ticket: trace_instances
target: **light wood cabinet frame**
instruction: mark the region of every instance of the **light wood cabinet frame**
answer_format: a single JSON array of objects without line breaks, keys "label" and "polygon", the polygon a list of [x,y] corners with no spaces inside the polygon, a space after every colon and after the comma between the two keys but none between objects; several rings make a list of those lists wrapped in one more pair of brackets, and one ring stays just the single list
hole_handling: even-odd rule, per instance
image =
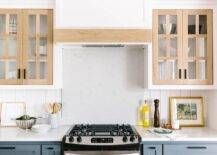
[{"label": "light wood cabinet frame", "polygon": [[[2,36],[4,40],[4,44],[3,57],[0,58],[2,61],[15,60],[16,60],[17,66],[17,77],[14,79],[0,79],[0,85],[49,85],[53,84],[53,10],[51,9],[0,9],[0,14],[5,16],[6,23],[5,24],[5,33],[0,35]],[[36,53],[36,57],[35,61],[37,66],[36,71],[36,78],[34,79],[29,79],[24,77],[24,69],[27,74],[28,51],[28,29],[29,25],[28,20],[28,15],[36,15],[37,19],[36,20]],[[46,36],[47,40],[47,53],[46,60],[45,60],[47,64],[47,74],[45,79],[40,79],[39,67],[40,67],[39,61],[40,63],[39,57],[40,57],[38,52],[39,50],[40,36],[39,32],[40,30],[40,15],[46,15],[47,17],[47,29],[48,31]],[[8,36],[11,35],[16,35],[17,43],[17,50],[16,55],[15,57],[9,56],[8,52],[9,50],[8,45]],[[15,34],[9,34],[9,21],[10,15],[17,15],[17,33]],[[5,64],[5,73],[7,69],[6,65]],[[18,76],[18,69],[20,73]]]},{"label": "light wood cabinet frame", "polygon": [[[153,30],[152,28],[153,34],[153,39],[152,37],[153,45],[153,83],[156,84],[162,85],[165,84],[181,84],[183,83],[183,79],[164,79],[166,80],[159,79],[158,75],[159,71],[158,64],[159,58],[158,54],[159,52],[158,45],[158,41],[159,37],[165,37],[167,41],[167,55],[165,58],[161,58],[165,60],[165,61],[170,59],[169,54],[169,45],[168,40],[170,40],[170,38],[177,37],[177,58],[175,58],[177,61],[178,69],[181,69],[182,67],[182,26],[179,25],[182,25],[182,10],[154,10],[153,13]],[[165,15],[166,17],[166,24],[170,23],[169,22],[169,16],[172,15],[176,15],[177,17],[177,26],[178,26],[177,30],[177,34],[168,34],[168,28],[167,26],[166,34],[159,35],[158,32],[158,16],[161,15]],[[168,69],[168,65],[167,63],[167,67]]]},{"label": "light wood cabinet frame", "polygon": [[[196,79],[186,79],[184,80],[184,84],[194,84],[209,85],[213,84],[213,11],[211,10],[206,10],[200,9],[202,10],[183,10],[183,59],[183,66],[182,68],[187,70],[188,68],[188,40],[189,36],[195,37],[197,41],[196,42],[196,55],[199,55],[198,52],[199,51],[198,46],[198,38],[203,37],[205,37],[207,40],[207,56],[206,58],[202,58],[198,57],[193,59],[196,60]],[[188,15],[195,15],[196,17],[196,34],[189,35],[188,32]],[[199,79],[198,75],[199,71],[200,73],[198,60],[206,60],[207,62],[206,73],[207,71],[207,79]],[[199,15],[206,15],[207,17],[207,34],[199,34]]]},{"label": "light wood cabinet frame", "polygon": [[[6,63],[9,60],[16,60],[17,66],[16,73],[18,70],[22,65],[22,28],[22,11],[18,9],[0,9],[0,14],[5,16],[6,21],[5,22],[5,33],[3,34],[2,35],[4,41],[3,46],[4,51],[3,55],[4,56],[0,58],[5,62],[5,68],[4,66],[5,73],[5,77],[8,69]],[[17,48],[15,57],[11,56],[9,56],[9,50],[8,45],[9,45],[8,41],[8,37],[11,36],[16,36],[17,41],[16,45],[16,49]],[[10,15],[16,15],[17,17],[17,32],[15,35],[13,34],[9,34],[9,21]],[[0,85],[17,85],[22,84],[22,80],[17,78],[15,79],[0,79]]]},{"label": "light wood cabinet frame", "polygon": [[[28,19],[29,15],[35,15],[36,17],[36,61],[36,78],[34,79],[28,79],[28,76],[25,77],[27,78],[23,78],[23,84],[28,85],[28,84],[35,85],[51,85],[53,82],[53,16],[52,18],[53,11],[51,10],[43,10],[36,9],[32,10],[24,10],[23,12],[24,16],[22,17],[24,18],[23,21],[24,25],[28,25]],[[48,47],[47,53],[48,51],[46,60],[47,64],[47,78],[45,79],[40,79],[40,74],[39,70],[40,64],[39,47],[40,37],[40,15],[47,15],[48,24],[47,27],[48,33],[46,37],[47,37],[47,49]],[[26,74],[27,74],[28,52],[28,32],[29,34],[28,26],[26,27],[22,27],[26,30],[23,30],[23,50],[24,48],[23,57],[23,64],[22,68],[26,69]]]},{"label": "light wood cabinet frame", "polygon": [[[183,10],[184,9],[176,10],[168,9],[170,10],[163,9],[161,10],[153,10],[153,39],[153,63],[153,84],[158,85],[212,85],[213,83],[213,11],[208,9],[195,10],[191,9]],[[167,24],[168,22],[168,16],[171,15],[177,15],[177,27],[178,25],[177,34],[178,40],[177,44],[178,48],[177,50],[178,58],[178,69],[181,69],[181,75],[180,79],[159,79],[158,74],[158,59],[159,61],[158,52],[158,38],[162,36],[161,34],[158,34],[158,16],[161,15],[165,15],[167,16],[166,21]],[[205,58],[195,58],[195,60],[205,59],[207,62],[206,73],[207,71],[207,79],[199,79],[198,77],[198,73],[200,72],[198,62],[196,65],[196,79],[186,79],[185,76],[185,69],[187,72],[188,64],[188,37],[190,36],[188,33],[188,15],[196,15],[196,34],[191,36],[198,38],[202,36],[207,38],[207,57]],[[203,34],[199,34],[199,15],[206,15],[207,17],[207,34],[201,35]],[[172,35],[172,34],[164,34],[167,39],[173,36]],[[166,58],[165,56],[165,60],[169,60],[168,53]],[[196,51],[198,51],[198,45],[196,45]],[[168,51],[168,41],[167,43],[167,53]]]}]

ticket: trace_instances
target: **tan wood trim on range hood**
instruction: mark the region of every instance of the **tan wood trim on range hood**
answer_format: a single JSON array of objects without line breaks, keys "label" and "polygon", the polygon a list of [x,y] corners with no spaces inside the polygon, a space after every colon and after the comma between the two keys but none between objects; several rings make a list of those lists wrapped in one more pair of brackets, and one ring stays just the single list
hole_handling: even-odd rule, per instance
[{"label": "tan wood trim on range hood", "polygon": [[67,43],[148,43],[152,42],[152,30],[150,29],[130,29],[122,28],[124,29],[119,28],[115,28],[103,29],[99,28],[101,29],[54,29],[54,42]]}]

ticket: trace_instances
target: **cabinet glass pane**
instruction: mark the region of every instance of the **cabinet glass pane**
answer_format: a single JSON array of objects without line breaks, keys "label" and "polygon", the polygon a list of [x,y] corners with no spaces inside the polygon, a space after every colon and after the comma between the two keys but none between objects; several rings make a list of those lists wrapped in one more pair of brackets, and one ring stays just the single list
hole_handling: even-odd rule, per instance
[{"label": "cabinet glass pane", "polygon": [[170,34],[177,34],[177,15],[171,15],[169,18],[170,21],[169,26],[169,30]]},{"label": "cabinet glass pane", "polygon": [[188,57],[195,57],[196,55],[196,38],[189,38],[188,41]]},{"label": "cabinet glass pane", "polygon": [[46,79],[47,75],[47,66],[46,62],[40,62],[40,79]]},{"label": "cabinet glass pane", "polygon": [[177,55],[177,47],[178,49],[177,44],[177,38],[171,38],[170,43],[170,57],[176,57]]},{"label": "cabinet glass pane", "polygon": [[196,61],[191,61],[189,62],[188,63],[188,79],[196,79]]},{"label": "cabinet glass pane", "polygon": [[169,68],[168,66],[169,71],[168,69],[169,75],[169,79],[177,79],[178,77],[178,72],[177,74],[178,69],[177,60],[170,60],[172,61],[168,61]]},{"label": "cabinet glass pane", "polygon": [[4,61],[0,61],[0,79],[5,79],[5,62]]},{"label": "cabinet glass pane", "polygon": [[167,55],[167,42],[166,38],[159,38],[158,41],[158,56],[161,57],[166,57]]},{"label": "cabinet glass pane", "polygon": [[199,57],[206,57],[207,55],[207,39],[205,38],[199,38],[197,39],[198,43],[197,41],[198,45],[198,49]]},{"label": "cabinet glass pane", "polygon": [[0,61],[0,79],[5,79],[5,62],[4,61]]},{"label": "cabinet glass pane", "polygon": [[12,34],[16,34],[17,32],[17,15],[10,15],[9,18],[9,33]]},{"label": "cabinet glass pane", "polygon": [[165,61],[159,61],[158,64],[158,75],[159,79],[163,80],[167,78],[167,62]]},{"label": "cabinet glass pane", "polygon": [[4,54],[4,40],[1,36],[0,38],[0,56],[1,58]]},{"label": "cabinet glass pane", "polygon": [[47,15],[40,15],[40,35],[47,35],[47,27],[48,29],[47,20]]},{"label": "cabinet glass pane", "polygon": [[205,15],[199,15],[199,34],[207,34],[207,16]]},{"label": "cabinet glass pane", "polygon": [[17,38],[12,36],[9,36],[8,41],[9,46],[8,47],[9,52],[9,56],[16,56],[17,48]]},{"label": "cabinet glass pane", "polygon": [[30,15],[29,18],[29,36],[33,37],[34,36],[36,35],[36,15]]},{"label": "cabinet glass pane", "polygon": [[6,21],[6,16],[4,15],[0,15],[0,34],[4,33],[6,29],[5,25]]},{"label": "cabinet glass pane", "polygon": [[189,15],[188,18],[188,34],[196,34],[196,16],[194,15]]},{"label": "cabinet glass pane", "polygon": [[28,62],[27,73],[28,80],[29,79],[35,79],[36,77],[36,62],[32,61],[30,62]]},{"label": "cabinet glass pane", "polygon": [[34,38],[30,38],[28,42],[28,56],[31,57],[35,57],[36,55],[36,39]]},{"label": "cabinet glass pane", "polygon": [[8,61],[8,65],[7,63],[8,67],[7,75],[6,79],[16,79],[17,77],[17,65],[16,61],[10,61],[9,63]]},{"label": "cabinet glass pane", "polygon": [[43,37],[41,37],[40,40],[40,44],[39,49],[40,57],[46,57],[47,55],[47,48],[48,50],[47,45],[47,38]]},{"label": "cabinet glass pane", "polygon": [[158,18],[158,24],[159,22],[158,27],[158,33],[161,34],[166,34],[166,16],[164,15],[159,15]]},{"label": "cabinet glass pane", "polygon": [[207,80],[207,71],[206,73],[207,69],[207,65],[206,60],[200,60],[199,63],[199,79],[205,80],[206,78]]}]

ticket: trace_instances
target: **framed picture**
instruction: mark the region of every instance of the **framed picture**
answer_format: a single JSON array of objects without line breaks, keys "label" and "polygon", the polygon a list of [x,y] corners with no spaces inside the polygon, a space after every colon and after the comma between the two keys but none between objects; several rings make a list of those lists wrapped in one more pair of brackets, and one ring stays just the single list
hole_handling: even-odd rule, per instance
[{"label": "framed picture", "polygon": [[170,119],[171,123],[173,120],[179,120],[180,124],[180,126],[185,127],[197,127],[204,126],[204,115],[203,102],[203,98],[201,97],[170,97],[169,102],[170,100]]},{"label": "framed picture", "polygon": [[10,102],[6,102],[4,103],[0,103],[1,109],[0,107],[1,115],[1,126],[16,126],[15,119],[20,116],[25,114],[26,112],[26,107],[25,103]]}]

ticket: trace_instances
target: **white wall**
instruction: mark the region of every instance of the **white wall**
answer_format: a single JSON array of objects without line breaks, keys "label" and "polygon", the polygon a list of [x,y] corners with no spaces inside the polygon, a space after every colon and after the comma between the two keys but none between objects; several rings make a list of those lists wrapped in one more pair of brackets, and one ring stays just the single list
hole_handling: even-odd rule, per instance
[{"label": "white wall", "polygon": [[178,90],[147,90],[143,88],[144,78],[144,50],[139,47],[132,47],[130,48],[65,48],[63,52],[63,106],[62,121],[68,124],[75,123],[127,123],[136,124],[137,114],[137,108],[141,100],[146,99],[152,99],[159,98],[161,102],[160,110],[162,119],[168,120],[168,96],[204,96],[204,91]]},{"label": "white wall", "polygon": [[72,0],[56,0],[56,28],[73,27],[144,27],[144,15],[143,11],[144,1],[142,0]]},{"label": "white wall", "polygon": [[54,8],[54,0],[0,0],[0,8]]},{"label": "white wall", "polygon": [[23,90],[12,89],[10,90],[0,90],[0,102],[22,102],[26,103],[26,107],[27,113],[28,114],[39,117],[46,117],[46,113],[44,108],[44,104],[46,103],[53,102],[61,102],[61,90],[27,90],[29,89]]},{"label": "white wall", "polygon": [[216,101],[217,95],[217,90],[212,90],[214,91],[207,91],[206,94],[207,98],[207,102],[209,103],[207,107],[207,123],[210,128],[217,129],[217,120],[216,122],[217,114],[217,99]]}]

